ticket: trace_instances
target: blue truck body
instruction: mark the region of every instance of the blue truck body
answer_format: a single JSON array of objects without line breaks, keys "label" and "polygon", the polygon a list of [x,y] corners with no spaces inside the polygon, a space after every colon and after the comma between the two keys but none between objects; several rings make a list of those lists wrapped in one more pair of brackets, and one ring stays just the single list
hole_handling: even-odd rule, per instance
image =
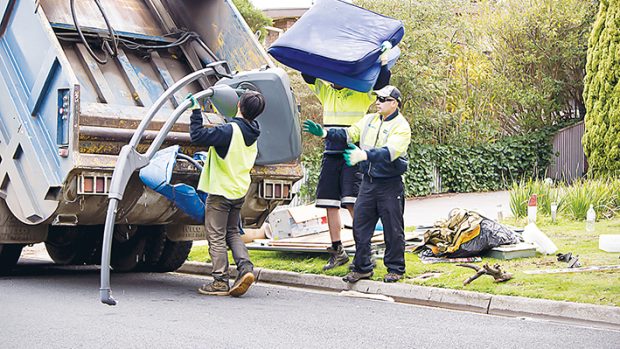
[{"label": "blue truck body", "polygon": [[[286,74],[275,66],[230,0],[109,0],[77,1],[73,10],[69,0],[0,0],[0,262],[11,257],[23,244],[46,242],[56,261],[69,264],[90,262],[72,255],[95,255],[105,219],[106,195],[120,148],[127,143],[149,107],[167,88],[186,75],[215,62],[226,61],[232,76],[225,79],[236,88],[250,85],[277,99],[259,120],[264,134],[281,136],[260,138],[258,163],[252,172],[253,181],[242,213],[246,227],[259,227],[272,209],[292,199],[292,184],[301,177],[298,108],[291,93]],[[119,207],[116,221],[126,241],[118,242],[137,245],[129,254],[145,260],[158,258],[145,254],[155,235],[161,246],[156,254],[162,256],[164,247],[204,238],[201,226],[160,195],[144,186],[136,174],[131,180]],[[153,120],[143,139],[145,150],[171,112],[188,93],[194,93],[217,83],[218,77],[209,77],[190,84],[169,99]],[[183,152],[190,155],[201,149],[190,143],[188,131],[189,116],[184,114],[168,135],[164,146],[180,145]],[[199,173],[190,163],[179,160],[175,169],[176,179],[195,186]],[[274,76],[281,86],[280,90],[270,88],[261,81]],[[208,123],[218,124],[223,118],[211,112],[206,118]],[[107,54],[102,43],[114,42],[117,47],[112,54]],[[185,42],[175,45],[184,34],[192,37]],[[106,57],[106,64],[101,64],[96,58]],[[76,27],[81,28],[84,38],[80,38]]]}]

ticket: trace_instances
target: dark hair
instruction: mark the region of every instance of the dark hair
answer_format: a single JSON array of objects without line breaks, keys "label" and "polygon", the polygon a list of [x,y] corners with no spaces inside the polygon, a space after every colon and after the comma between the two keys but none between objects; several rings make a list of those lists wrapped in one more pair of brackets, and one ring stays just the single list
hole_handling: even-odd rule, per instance
[{"label": "dark hair", "polygon": [[254,91],[247,91],[241,95],[239,103],[239,108],[241,113],[246,120],[252,121],[262,113],[265,107],[265,101],[263,95],[258,92]]}]

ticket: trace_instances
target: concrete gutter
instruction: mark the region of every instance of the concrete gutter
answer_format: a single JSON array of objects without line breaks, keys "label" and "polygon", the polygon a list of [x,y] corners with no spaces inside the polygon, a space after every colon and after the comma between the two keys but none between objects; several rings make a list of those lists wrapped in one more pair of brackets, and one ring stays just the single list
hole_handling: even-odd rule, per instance
[{"label": "concrete gutter", "polygon": [[[590,325],[620,330],[620,307],[606,306],[520,297],[496,295],[468,291],[411,285],[403,283],[390,284],[374,281],[362,280],[354,284],[343,282],[340,277],[255,268],[254,272],[258,282],[334,291],[351,290],[369,294],[378,294],[391,297],[400,302],[421,305],[468,311],[487,314],[516,317],[529,317],[573,323],[583,325]],[[210,264],[198,262],[186,262],[177,272],[204,275],[210,275],[212,268]],[[231,276],[236,277],[236,269],[231,266]]]}]

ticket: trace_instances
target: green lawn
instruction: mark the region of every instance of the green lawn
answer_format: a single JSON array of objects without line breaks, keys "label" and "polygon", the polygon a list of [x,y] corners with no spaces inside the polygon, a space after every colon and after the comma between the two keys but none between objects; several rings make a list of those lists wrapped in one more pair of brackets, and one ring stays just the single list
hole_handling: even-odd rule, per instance
[{"label": "green lawn", "polygon": [[[494,294],[509,295],[598,304],[620,306],[620,270],[559,274],[529,275],[522,272],[527,270],[564,268],[568,265],[564,262],[558,262],[555,255],[539,255],[533,258],[515,259],[507,261],[486,258],[478,265],[498,263],[507,271],[513,273],[514,278],[504,283],[494,283],[491,276],[482,276],[464,288],[463,281],[473,274],[473,270],[450,264],[422,264],[415,253],[406,253],[407,268],[406,277],[403,282],[411,284],[456,289],[463,289]],[[619,253],[608,253],[598,249],[598,234],[620,234],[620,218],[596,222],[596,233],[585,233],[585,222],[561,221],[554,225],[543,216],[538,225],[554,242],[562,253],[571,252],[579,257],[583,266],[606,265],[620,265]],[[343,276],[349,271],[346,265],[327,272],[321,270],[327,258],[325,254],[287,253],[280,252],[250,251],[251,259],[257,267],[307,273]],[[199,246],[192,249],[189,259],[196,261],[209,261],[207,246]],[[380,281],[386,272],[385,266],[379,261],[373,279]],[[438,277],[422,280],[415,277],[428,272],[438,273]],[[523,222],[508,221],[504,223],[522,226]]]}]

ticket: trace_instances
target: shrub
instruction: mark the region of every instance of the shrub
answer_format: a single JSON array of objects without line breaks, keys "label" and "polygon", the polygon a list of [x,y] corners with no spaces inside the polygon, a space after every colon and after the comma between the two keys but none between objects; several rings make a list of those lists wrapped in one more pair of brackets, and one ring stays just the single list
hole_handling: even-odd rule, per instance
[{"label": "shrub", "polygon": [[531,196],[530,189],[527,185],[523,184],[526,183],[522,180],[521,182],[513,182],[512,187],[511,185],[509,204],[512,214],[517,218],[522,218],[527,216],[527,206],[528,200]]},{"label": "shrub", "polygon": [[564,204],[563,195],[563,185],[556,186],[553,181],[549,179],[541,180],[525,180],[523,179],[518,182],[513,182],[510,191],[510,207],[513,214],[516,218],[521,218],[527,216],[527,208],[529,199],[533,194],[537,194],[537,212],[544,215],[550,215],[551,211],[551,203],[554,202],[558,205],[558,212]]},{"label": "shrub", "polygon": [[620,14],[620,5],[617,1],[601,0],[599,12],[590,37],[587,61],[584,95],[586,110],[585,126],[586,130],[583,139],[584,150],[587,156],[591,171],[596,175],[620,175],[620,121],[620,94],[618,77],[620,73],[620,54],[618,53],[620,25],[617,19]]},{"label": "shrub", "polygon": [[552,148],[549,140],[552,133],[552,129],[547,129],[525,136],[507,137],[493,143],[487,143],[471,146],[442,145],[432,146],[412,144],[409,150],[410,167],[405,175],[407,196],[424,195],[429,191],[435,165],[441,178],[442,191],[457,192],[483,191],[505,189],[515,180],[521,178],[542,177],[551,157]]},{"label": "shrub", "polygon": [[577,220],[585,220],[589,206],[593,205],[598,218],[608,218],[612,217],[617,209],[615,205],[617,198],[617,194],[614,190],[613,182],[608,179],[579,179],[566,188],[563,203],[562,212],[572,219]]}]

